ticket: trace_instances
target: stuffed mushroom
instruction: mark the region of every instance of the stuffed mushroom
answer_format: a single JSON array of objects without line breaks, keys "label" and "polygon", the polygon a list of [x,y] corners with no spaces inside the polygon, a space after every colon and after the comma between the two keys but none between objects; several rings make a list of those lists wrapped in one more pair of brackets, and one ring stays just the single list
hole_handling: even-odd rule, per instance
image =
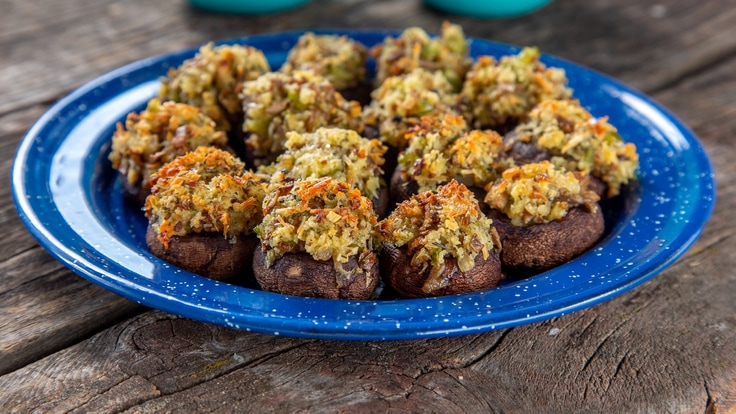
[{"label": "stuffed mushroom", "polygon": [[112,138],[112,149],[108,157],[118,174],[126,199],[135,206],[142,206],[151,189],[151,177],[161,166],[190,151],[202,146],[213,146],[225,149],[228,137],[222,132],[216,130],[215,122],[194,106],[168,101],[163,103],[157,99],[153,99],[148,102],[146,109],[139,113],[133,112],[128,115],[124,124],[118,123]]},{"label": "stuffed mushroom", "polygon": [[536,104],[544,100],[569,98],[573,93],[567,86],[567,80],[564,70],[557,68],[548,68],[539,61],[541,55],[537,48],[528,47],[521,50],[518,55],[504,56],[498,60],[491,56],[480,56],[467,75],[460,95],[464,116],[474,128],[490,128],[503,133],[517,125]]},{"label": "stuffed mushroom", "polygon": [[368,52],[365,46],[360,43],[345,36],[325,35],[317,35],[308,31],[298,39],[297,44],[290,49],[285,62],[280,71],[287,74],[291,74],[295,71],[305,71],[320,75],[332,83],[335,87],[346,99],[357,101],[364,105],[370,101],[370,93],[372,88],[367,77],[366,63]]},{"label": "stuffed mushroom", "polygon": [[420,193],[399,204],[390,215],[379,223],[379,232],[383,245],[381,260],[381,270],[387,284],[401,297],[427,297],[466,293],[498,286],[501,276],[501,267],[498,254],[500,245],[491,220],[482,213],[474,196],[464,185],[453,180],[434,191]]},{"label": "stuffed mushroom", "polygon": [[588,188],[588,176],[580,172],[566,172],[545,161],[507,169],[499,180],[489,186],[485,201],[491,207],[488,212],[500,237],[503,248],[501,255],[502,264],[509,274],[521,276],[538,273],[568,262],[589,249],[597,242],[604,232],[604,217],[598,204],[599,196]]},{"label": "stuffed mushroom", "polygon": [[451,86],[454,92],[459,91],[467,72],[472,64],[472,60],[469,56],[469,46],[461,26],[444,22],[438,37],[430,37],[423,29],[416,27],[406,29],[397,38],[387,37],[382,43],[375,46],[370,51],[376,61],[376,84],[381,85],[387,78],[409,73],[420,68],[430,72],[439,72],[444,76]]},{"label": "stuffed mushroom", "polygon": [[607,117],[595,118],[575,100],[549,100],[539,103],[528,115],[528,119],[517,127],[504,138],[507,151],[517,164],[536,162],[546,159],[558,167],[571,171],[585,172],[591,174],[591,185],[600,196],[608,198],[618,195],[626,184],[635,179],[638,166],[638,156],[634,143],[625,143],[614,126],[608,123]]},{"label": "stuffed mushroom", "polygon": [[211,147],[201,147],[196,150],[186,154],[161,167],[152,180],[153,185],[151,194],[146,200],[144,209],[149,221],[145,242],[154,255],[182,268],[212,279],[225,280],[248,276],[257,241],[252,230],[262,219],[262,202],[266,194],[267,184],[257,175],[244,169],[244,164],[230,153]]},{"label": "stuffed mushroom", "polygon": [[381,167],[384,162],[383,156],[387,149],[378,140],[362,138],[356,131],[337,128],[321,128],[312,133],[287,132],[286,151],[278,157],[275,163],[259,168],[259,172],[269,176],[274,183],[287,179],[294,179],[298,180],[312,178],[331,177],[349,184],[371,200],[378,215],[382,216],[386,213],[389,203],[388,191],[382,177],[383,173]]},{"label": "stuffed mushroom", "polygon": [[250,46],[242,45],[218,45],[208,44],[201,47],[196,55],[178,67],[170,69],[166,77],[162,79],[159,95],[162,99],[185,103],[198,107],[216,122],[218,129],[232,134],[231,146],[240,150],[240,143],[235,141],[240,137],[240,127],[243,117],[242,107],[238,94],[242,83],[254,79],[270,71],[270,66],[262,51]]},{"label": "stuffed mushroom", "polygon": [[446,115],[440,118],[424,117],[419,125],[412,128],[407,135],[409,145],[399,156],[398,163],[391,180],[391,193],[394,201],[400,202],[419,192],[434,190],[440,185],[454,179],[466,185],[480,200],[485,197],[484,187],[499,177],[502,171],[514,162],[505,155],[502,137],[497,132],[490,130],[469,130],[462,116]]},{"label": "stuffed mushroom", "polygon": [[377,220],[371,201],[350,185],[329,177],[280,182],[263,200],[264,216],[262,223],[255,228],[262,245],[254,254],[253,267],[256,279],[263,290],[290,295],[336,299],[367,299],[372,296],[380,281],[376,242],[373,230]]},{"label": "stuffed mushroom", "polygon": [[356,130],[359,134],[363,131],[362,108],[358,102],[345,100],[336,90],[333,84],[324,78],[309,72],[296,71],[288,75],[283,73],[268,73],[255,80],[243,84],[240,96],[245,114],[243,128],[246,150],[246,161],[255,166],[266,165],[274,161],[285,148],[286,133],[290,131],[301,132],[312,132],[321,127],[335,127]]}]

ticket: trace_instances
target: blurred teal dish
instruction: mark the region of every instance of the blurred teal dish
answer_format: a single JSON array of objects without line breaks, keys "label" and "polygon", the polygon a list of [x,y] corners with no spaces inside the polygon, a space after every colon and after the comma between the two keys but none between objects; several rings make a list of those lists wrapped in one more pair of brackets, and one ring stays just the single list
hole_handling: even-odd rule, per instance
[{"label": "blurred teal dish", "polygon": [[443,11],[455,14],[476,17],[512,17],[522,15],[534,11],[551,2],[553,0],[424,0],[427,5]]},{"label": "blurred teal dish", "polygon": [[238,14],[247,14],[249,15],[273,13],[283,11],[300,6],[308,2],[310,0],[270,0],[266,1],[252,0],[188,0],[193,6],[200,9],[214,12]]}]

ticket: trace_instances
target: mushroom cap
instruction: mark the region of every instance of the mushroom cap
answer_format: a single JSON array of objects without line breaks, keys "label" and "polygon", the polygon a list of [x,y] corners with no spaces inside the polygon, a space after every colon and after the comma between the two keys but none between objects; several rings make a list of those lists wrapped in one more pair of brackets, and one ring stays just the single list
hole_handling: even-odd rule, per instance
[{"label": "mushroom cap", "polygon": [[249,275],[253,254],[258,244],[256,235],[240,236],[232,242],[221,233],[209,232],[193,233],[182,236],[172,236],[168,242],[168,249],[164,247],[153,227],[149,224],[146,234],[146,243],[152,254],[172,264],[199,275],[212,279],[220,281],[235,279],[241,276],[245,279]]},{"label": "mushroom cap", "polygon": [[[349,299],[364,300],[370,298],[378,286],[380,278],[378,261],[374,253],[362,261],[363,270],[352,273],[349,279],[342,279],[342,287],[337,284],[338,276],[332,260],[315,260],[310,254],[301,252],[285,253],[273,263],[269,269],[265,265],[265,254],[262,249],[256,248],[253,259],[253,270],[257,281],[261,288],[266,291],[289,295],[333,299]],[[348,262],[343,265],[347,268],[355,268],[362,265],[356,256],[352,256]]]},{"label": "mushroom cap", "polygon": [[495,209],[488,209],[487,214],[492,220],[501,240],[502,249],[501,256],[501,261],[505,271],[512,275],[524,276],[541,272],[568,262],[589,249],[596,243],[603,233],[605,225],[602,210],[598,207],[590,210],[582,206],[571,209],[563,219],[541,224],[536,224],[525,226],[513,226],[504,214]]},{"label": "mushroom cap", "polygon": [[474,266],[465,273],[460,270],[454,257],[449,256],[445,258],[444,268],[439,275],[441,282],[437,285],[427,280],[431,277],[432,268],[428,267],[421,272],[411,265],[412,258],[407,254],[407,246],[397,247],[390,243],[384,243],[381,258],[381,271],[385,281],[399,296],[407,298],[442,296],[467,293],[496,287],[501,280],[501,264],[498,253],[495,249],[490,252],[487,259],[483,259],[482,254],[476,255]]}]

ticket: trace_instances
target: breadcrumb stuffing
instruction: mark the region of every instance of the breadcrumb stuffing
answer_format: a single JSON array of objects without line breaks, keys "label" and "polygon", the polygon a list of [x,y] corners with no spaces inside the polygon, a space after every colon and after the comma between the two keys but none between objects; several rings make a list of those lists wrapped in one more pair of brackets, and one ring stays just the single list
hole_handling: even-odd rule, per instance
[{"label": "breadcrumb stuffing", "polygon": [[625,143],[615,127],[608,123],[608,117],[595,118],[581,106],[577,100],[549,100],[540,103],[530,112],[528,120],[515,129],[517,140],[535,143],[538,148],[551,154],[551,162],[558,167],[573,171],[582,171],[600,179],[608,186],[608,197],[619,195],[621,187],[636,177],[636,171],[638,167],[638,156],[634,143]]},{"label": "breadcrumb stuffing", "polygon": [[572,91],[567,86],[567,79],[563,69],[547,67],[539,61],[541,55],[537,47],[525,47],[518,55],[504,56],[498,62],[493,56],[480,56],[468,73],[462,89],[461,97],[464,115],[475,128],[499,128],[517,124],[538,103],[547,99],[559,99],[571,97]]},{"label": "breadcrumb stuffing", "polygon": [[144,207],[145,213],[163,245],[167,248],[170,237],[205,232],[219,232],[233,242],[238,236],[250,234],[263,217],[262,203],[266,193],[266,183],[257,175],[244,169],[244,164],[230,153],[211,147],[200,147],[196,150],[188,153],[163,166],[153,177],[152,193],[147,199]]},{"label": "breadcrumb stuffing", "polygon": [[377,200],[381,189],[382,166],[386,149],[377,139],[366,139],[354,131],[336,128],[321,128],[312,133],[287,132],[286,151],[277,158],[276,162],[268,166],[259,168],[260,172],[270,175],[273,183],[287,178],[298,179],[329,177],[348,183],[373,201]]},{"label": "breadcrumb stuffing", "polygon": [[548,161],[542,161],[511,168],[503,172],[502,177],[487,188],[488,193],[484,201],[492,207],[504,213],[514,226],[525,226],[535,224],[541,224],[563,219],[572,208],[583,205],[590,210],[594,211],[597,207],[598,195],[594,192],[587,189],[586,175],[579,172],[567,172],[557,168]]},{"label": "breadcrumb stuffing", "polygon": [[251,46],[237,45],[227,45],[215,46],[211,43],[201,47],[198,53],[179,67],[170,69],[166,78],[161,80],[162,84],[159,93],[160,99],[186,103],[198,107],[216,122],[218,129],[228,131],[237,126],[230,125],[232,117],[242,113],[242,108],[238,95],[238,89],[243,82],[255,79],[271,70],[263,52]]},{"label": "breadcrumb stuffing", "polygon": [[112,149],[108,157],[113,167],[123,175],[131,186],[148,185],[151,175],[162,165],[200,146],[223,146],[227,144],[227,136],[222,132],[216,131],[214,121],[202,113],[198,108],[188,105],[169,101],[164,103],[154,98],[148,102],[146,109],[139,113],[131,112],[127,117],[124,126],[119,122],[112,138]]},{"label": "breadcrumb stuffing", "polygon": [[404,30],[400,36],[395,38],[389,36],[380,44],[371,49],[371,53],[376,60],[377,69],[376,81],[379,86],[386,78],[412,72],[419,67],[431,72],[440,71],[450,84],[455,92],[459,91],[466,73],[472,64],[469,54],[469,46],[461,26],[444,22],[438,37],[430,37],[422,28],[412,27]]},{"label": "breadcrumb stuffing", "polygon": [[428,191],[436,189],[438,185],[446,183],[453,179],[471,186],[483,187],[497,178],[502,170],[508,167],[512,161],[504,155],[503,139],[497,132],[490,130],[469,130],[462,116],[445,115],[441,118],[424,117],[419,125],[412,128],[407,135],[409,142],[407,149],[400,155],[399,162],[403,167],[403,181],[413,181],[417,183],[419,191]]},{"label": "breadcrumb stuffing", "polygon": [[365,110],[364,117],[366,125],[377,126],[379,133],[379,138],[386,144],[396,148],[403,149],[408,145],[406,134],[412,126],[419,124],[422,117],[441,117],[447,114],[460,114],[455,108],[457,101],[457,95],[452,92],[452,88],[444,76],[437,72],[433,73],[420,68],[408,73],[387,78],[372,94],[372,101]]},{"label": "breadcrumb stuffing", "polygon": [[306,72],[297,71],[289,75],[281,73],[268,73],[255,80],[243,83],[241,95],[242,103],[245,114],[243,130],[248,136],[245,144],[252,150],[259,166],[272,162],[285,149],[286,133],[290,131],[301,132],[312,132],[321,127],[336,127],[354,130],[359,133],[363,132],[362,109],[358,102],[345,100],[335,89],[334,85],[322,77]]},{"label": "breadcrumb stuffing", "polygon": [[279,71],[290,74],[297,70],[310,72],[325,78],[333,84],[337,90],[341,90],[356,86],[364,81],[366,77],[366,63],[368,52],[365,46],[360,43],[345,36],[325,35],[319,35],[309,32],[301,36],[295,46],[290,50],[285,63]]}]

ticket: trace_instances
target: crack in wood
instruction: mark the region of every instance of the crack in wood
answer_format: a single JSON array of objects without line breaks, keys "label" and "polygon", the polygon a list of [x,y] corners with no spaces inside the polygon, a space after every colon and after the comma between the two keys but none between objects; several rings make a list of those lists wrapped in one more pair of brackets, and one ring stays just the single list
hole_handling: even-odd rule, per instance
[{"label": "crack in wood", "polygon": [[612,336],[625,324],[627,323],[628,319],[624,319],[618,324],[601,339],[597,347],[593,351],[589,357],[588,357],[579,372],[584,372],[592,362],[598,353]]},{"label": "crack in wood", "polygon": [[[485,351],[481,353],[476,357],[469,360],[464,364],[460,365],[459,368],[469,368],[473,365],[483,360],[497,349],[501,344],[506,337],[514,328],[509,328],[502,331],[498,337]],[[444,366],[443,369],[447,369]]]},{"label": "crack in wood", "polygon": [[717,401],[713,397],[710,392],[709,386],[708,385],[707,380],[703,380],[703,384],[706,395],[705,411],[703,412],[706,414],[717,414]]}]

